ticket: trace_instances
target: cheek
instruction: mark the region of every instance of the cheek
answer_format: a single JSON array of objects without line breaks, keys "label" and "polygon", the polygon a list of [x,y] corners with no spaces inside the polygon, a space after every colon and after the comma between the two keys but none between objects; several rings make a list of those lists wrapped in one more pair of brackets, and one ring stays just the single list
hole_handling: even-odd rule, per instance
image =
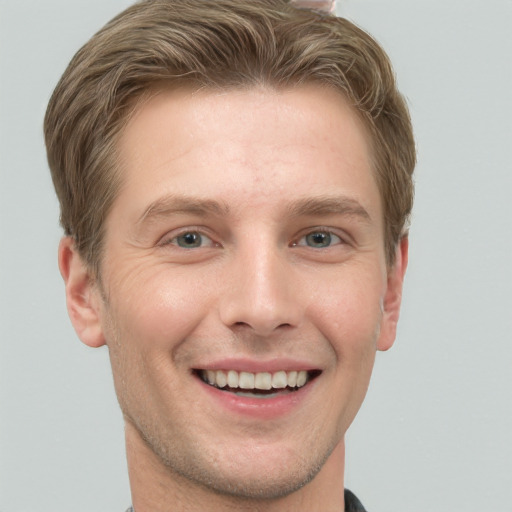
[{"label": "cheek", "polygon": [[167,391],[179,385],[179,380],[170,361],[174,358],[174,354],[201,321],[204,301],[199,295],[198,286],[187,286],[186,282],[175,276],[171,279],[165,276],[165,272],[160,272],[151,276],[146,272],[138,274],[145,279],[132,278],[116,289],[104,318],[105,327],[117,396],[124,413],[130,416],[149,417],[156,411],[160,411],[168,401],[166,397]]},{"label": "cheek", "polygon": [[326,408],[336,427],[338,436],[343,436],[359,410],[367,391],[375,359],[377,338],[381,317],[378,294],[364,293],[363,289],[344,287],[315,306],[316,326],[321,325],[322,335],[328,342],[333,353],[331,364],[326,373],[330,387],[330,390],[326,397]]},{"label": "cheek", "polygon": [[364,351],[368,349],[374,350],[382,316],[380,304],[382,295],[381,279],[371,273],[352,275],[330,281],[328,286],[313,296],[309,310],[309,315],[320,328],[323,334],[330,342],[338,356],[343,357],[344,352],[353,351]]},{"label": "cheek", "polygon": [[359,278],[346,276],[340,280],[330,284],[322,293],[317,295],[311,306],[310,317],[330,345],[333,353],[332,365],[329,370],[329,375],[332,380],[332,392],[328,399],[329,409],[336,418],[340,434],[344,433],[359,409],[367,390],[371,375],[375,358],[377,341],[382,315],[380,306],[381,292],[380,279],[373,279],[371,272],[366,279],[359,273]]},{"label": "cheek", "polygon": [[207,287],[198,279],[190,279],[189,275],[172,272],[164,267],[153,272],[140,272],[123,281],[118,281],[119,285],[112,296],[116,298],[116,302],[111,304],[112,315],[119,328],[119,335],[123,344],[136,346],[138,350],[145,351],[164,348],[168,350],[180,343],[186,335],[193,331],[202,320],[212,300]]}]

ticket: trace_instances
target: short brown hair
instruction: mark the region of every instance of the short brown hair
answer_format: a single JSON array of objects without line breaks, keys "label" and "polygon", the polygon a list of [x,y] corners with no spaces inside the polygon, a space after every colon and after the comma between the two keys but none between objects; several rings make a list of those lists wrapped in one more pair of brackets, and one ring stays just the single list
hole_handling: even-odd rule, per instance
[{"label": "short brown hair", "polygon": [[398,90],[388,57],[375,40],[348,20],[312,10],[296,8],[286,0],[145,0],[130,7],[113,19],[81,48],[73,58],[53,93],[46,113],[44,126],[49,165],[61,208],[61,222],[66,235],[74,237],[78,251],[94,272],[98,273],[101,258],[104,222],[121,183],[117,165],[116,142],[138,100],[157,83],[186,83],[196,87],[232,88],[262,85],[278,88],[292,87],[304,83],[317,83],[333,87],[341,92],[359,113],[371,136],[376,177],[383,201],[385,228],[385,247],[388,264],[393,264],[396,245],[405,232],[413,201],[412,175],[415,164],[415,147],[407,105]]}]

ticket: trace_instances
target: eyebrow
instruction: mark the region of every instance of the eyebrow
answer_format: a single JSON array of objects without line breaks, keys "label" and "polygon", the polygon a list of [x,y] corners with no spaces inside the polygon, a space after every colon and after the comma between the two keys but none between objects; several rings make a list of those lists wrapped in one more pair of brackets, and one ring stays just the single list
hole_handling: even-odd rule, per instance
[{"label": "eyebrow", "polygon": [[341,215],[358,218],[367,223],[372,223],[371,217],[367,210],[356,200],[352,198],[344,196],[319,196],[321,197],[307,198],[293,202],[288,208],[289,213],[291,217],[310,216]]},{"label": "eyebrow", "polygon": [[[137,221],[137,225],[143,224],[159,218],[163,218],[177,214],[190,214],[204,217],[212,215],[225,216],[231,212],[228,205],[214,200],[171,194],[157,199],[147,207]],[[336,215],[355,217],[369,224],[372,220],[367,210],[355,199],[344,196],[320,196],[318,197],[300,199],[293,202],[287,206],[287,212],[290,217]]]},{"label": "eyebrow", "polygon": [[213,200],[171,194],[160,198],[151,203],[144,211],[137,221],[138,225],[163,217],[167,217],[176,214],[188,214],[201,216],[218,215],[227,215],[229,212],[229,206]]}]

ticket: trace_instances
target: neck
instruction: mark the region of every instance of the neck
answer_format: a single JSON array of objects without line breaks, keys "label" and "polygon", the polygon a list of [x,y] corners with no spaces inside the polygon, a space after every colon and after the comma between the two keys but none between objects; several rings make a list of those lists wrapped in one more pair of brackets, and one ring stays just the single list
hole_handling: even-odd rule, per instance
[{"label": "neck", "polygon": [[136,512],[196,512],[207,510],[214,510],[220,512],[264,512],[290,512],[299,510],[320,511],[344,511],[344,457],[345,449],[343,440],[337,445],[315,478],[301,489],[286,496],[273,499],[247,499],[219,494],[176,473],[166,466],[144,441],[135,427],[127,421],[126,426],[126,446],[128,467],[133,506]]}]

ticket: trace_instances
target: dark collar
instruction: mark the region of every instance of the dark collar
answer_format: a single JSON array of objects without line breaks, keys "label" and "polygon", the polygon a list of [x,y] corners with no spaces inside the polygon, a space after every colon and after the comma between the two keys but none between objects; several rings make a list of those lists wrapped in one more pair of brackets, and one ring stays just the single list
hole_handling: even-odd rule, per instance
[{"label": "dark collar", "polygon": [[349,490],[345,489],[344,495],[345,503],[345,512],[367,512],[363,505],[355,495]]}]

